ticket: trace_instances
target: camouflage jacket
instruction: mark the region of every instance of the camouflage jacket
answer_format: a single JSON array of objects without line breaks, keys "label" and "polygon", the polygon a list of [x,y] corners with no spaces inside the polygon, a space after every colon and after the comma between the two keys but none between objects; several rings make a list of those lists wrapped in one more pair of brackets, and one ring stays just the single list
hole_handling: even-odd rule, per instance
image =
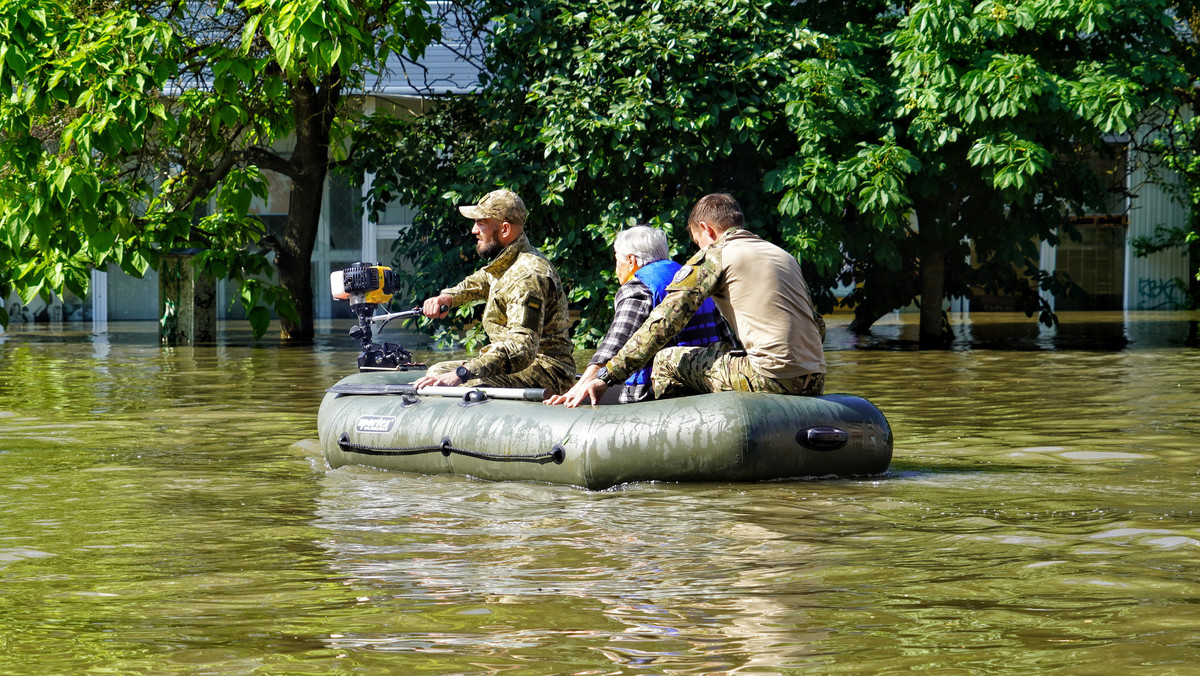
[{"label": "camouflage jacket", "polygon": [[[739,326],[739,309],[730,303],[730,275],[736,274],[744,294],[747,289],[760,288],[753,278],[762,276],[762,288],[771,288],[774,273],[768,264],[761,270],[747,267],[744,261],[736,270],[727,268],[731,263],[724,254],[727,247],[742,247],[747,242],[756,242],[777,249],[744,229],[731,227],[716,241],[693,256],[677,273],[667,289],[667,296],[651,313],[639,329],[628,340],[624,346],[606,365],[612,381],[619,382],[652,360],[687,323],[706,298],[712,297],[746,349],[756,370],[770,377],[791,376],[797,373],[825,372],[817,318],[806,289],[788,288],[782,296],[787,296],[788,303],[780,303],[789,316],[772,316],[766,323],[770,325],[767,331],[749,325]],[[798,266],[787,252],[780,251],[777,257],[785,260],[799,287],[804,285]],[[793,326],[801,326],[802,330],[791,332]],[[761,343],[764,333],[771,334]],[[744,249],[740,259],[745,260]]]},{"label": "camouflage jacket", "polygon": [[482,321],[489,343],[478,356],[466,363],[467,368],[479,376],[518,373],[539,360],[574,373],[567,299],[556,269],[529,241],[524,232],[487,265],[455,286],[441,292],[453,296],[452,307],[487,299]]}]

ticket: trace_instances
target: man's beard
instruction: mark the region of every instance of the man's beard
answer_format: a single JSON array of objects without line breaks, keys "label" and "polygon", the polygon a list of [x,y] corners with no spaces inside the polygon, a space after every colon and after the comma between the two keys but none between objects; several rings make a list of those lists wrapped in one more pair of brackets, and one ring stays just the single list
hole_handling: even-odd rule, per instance
[{"label": "man's beard", "polygon": [[504,247],[500,242],[498,237],[487,240],[482,240],[477,241],[477,251],[480,256],[487,259],[494,258]]}]

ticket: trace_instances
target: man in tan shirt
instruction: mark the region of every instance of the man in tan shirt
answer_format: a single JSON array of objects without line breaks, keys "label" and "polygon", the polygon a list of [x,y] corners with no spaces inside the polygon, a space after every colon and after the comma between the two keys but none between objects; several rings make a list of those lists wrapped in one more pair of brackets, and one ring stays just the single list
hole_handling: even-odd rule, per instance
[{"label": "man in tan shirt", "polygon": [[[695,204],[688,219],[689,232],[701,251],[679,270],[667,289],[668,295],[618,353],[564,404],[571,408],[589,399],[596,403],[609,386],[622,382],[629,374],[653,359],[652,383],[656,398],[727,390],[756,391],[798,395],[818,395],[823,392],[825,368],[822,346],[822,327],[795,257],[744,229],[744,216],[735,198],[724,193],[707,195]],[[662,348],[686,323],[705,298],[712,297],[745,349],[722,343],[701,347]]]}]

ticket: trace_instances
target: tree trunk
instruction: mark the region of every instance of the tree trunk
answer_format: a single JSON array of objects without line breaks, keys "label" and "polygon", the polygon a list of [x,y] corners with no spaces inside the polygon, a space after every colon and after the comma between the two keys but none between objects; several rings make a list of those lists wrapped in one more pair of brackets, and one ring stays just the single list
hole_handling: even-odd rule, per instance
[{"label": "tree trunk", "polygon": [[946,348],[952,337],[942,306],[945,298],[945,277],[946,273],[945,252],[941,247],[930,247],[920,258],[921,291],[919,343],[921,348]]},{"label": "tree trunk", "polygon": [[[295,305],[300,323],[296,324],[285,317],[280,317],[281,338],[287,341],[306,342],[314,337],[314,299],[312,287],[311,258],[318,228],[323,193],[324,171],[307,173],[293,180],[293,189],[285,234],[276,255],[276,262],[281,286],[288,291]],[[320,173],[319,178],[311,174]]]},{"label": "tree trunk", "polygon": [[292,167],[292,190],[286,228],[277,250],[276,261],[281,286],[289,292],[296,307],[300,322],[296,323],[281,316],[281,338],[286,341],[307,342],[314,337],[314,303],[311,260],[320,219],[325,179],[329,165],[329,142],[332,125],[340,96],[340,78],[335,72],[326,81],[336,83],[320,88],[306,81],[292,83],[291,90],[295,121],[295,145],[290,163]]}]

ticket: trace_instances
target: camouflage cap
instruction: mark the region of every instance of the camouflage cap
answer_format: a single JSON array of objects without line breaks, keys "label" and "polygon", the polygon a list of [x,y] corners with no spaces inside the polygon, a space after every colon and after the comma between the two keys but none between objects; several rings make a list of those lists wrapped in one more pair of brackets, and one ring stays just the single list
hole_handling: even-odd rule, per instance
[{"label": "camouflage cap", "polygon": [[524,203],[516,193],[506,189],[499,189],[486,194],[476,205],[466,205],[458,207],[460,212],[465,217],[477,220],[488,218],[494,218],[519,226],[524,226],[528,214]]}]

